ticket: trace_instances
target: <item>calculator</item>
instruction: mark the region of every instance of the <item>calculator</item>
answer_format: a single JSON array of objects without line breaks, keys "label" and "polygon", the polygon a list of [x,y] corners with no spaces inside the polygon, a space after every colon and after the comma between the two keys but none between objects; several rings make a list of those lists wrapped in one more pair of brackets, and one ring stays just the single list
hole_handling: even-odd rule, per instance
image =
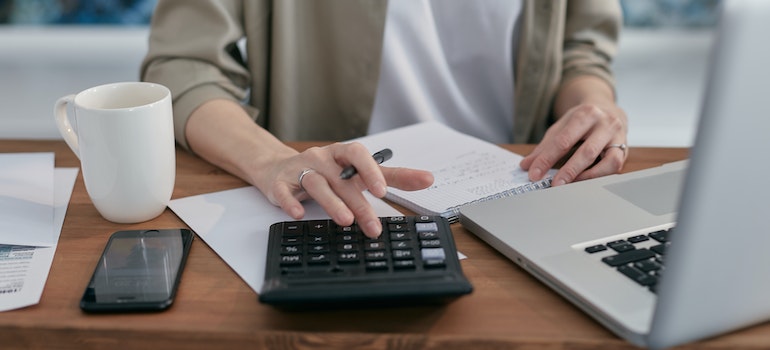
[{"label": "calculator", "polygon": [[357,225],[339,226],[330,219],[291,221],[272,224],[269,232],[265,280],[258,298],[260,302],[281,307],[294,307],[334,305],[364,305],[432,303],[442,303],[472,292],[472,286],[462,272],[454,240],[447,219],[440,216],[393,216],[380,218],[384,230],[377,239],[367,238]]}]

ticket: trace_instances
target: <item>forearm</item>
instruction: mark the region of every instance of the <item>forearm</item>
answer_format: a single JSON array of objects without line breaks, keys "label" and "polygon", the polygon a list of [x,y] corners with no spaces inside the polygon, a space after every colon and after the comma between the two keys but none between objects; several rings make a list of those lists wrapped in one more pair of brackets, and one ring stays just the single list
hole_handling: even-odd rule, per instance
[{"label": "forearm", "polygon": [[186,138],[191,150],[207,161],[235,175],[262,190],[265,182],[259,178],[265,173],[259,169],[269,169],[269,164],[273,164],[276,160],[290,157],[298,153],[283,143],[253,121],[241,107],[234,101],[222,99],[217,99],[206,102],[193,111],[185,127]]}]

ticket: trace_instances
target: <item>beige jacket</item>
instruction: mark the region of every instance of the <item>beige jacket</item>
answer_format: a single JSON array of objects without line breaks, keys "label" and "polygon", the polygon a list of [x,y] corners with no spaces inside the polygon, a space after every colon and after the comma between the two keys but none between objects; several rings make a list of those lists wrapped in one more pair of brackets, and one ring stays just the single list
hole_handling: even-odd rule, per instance
[{"label": "beige jacket", "polygon": [[[257,122],[283,141],[311,140],[340,141],[364,135],[367,131],[377,85],[387,4],[386,0],[202,0],[189,1],[159,0],[152,22],[148,53],[141,67],[141,79],[166,85],[173,92],[176,139],[182,146],[187,147],[184,126],[191,112],[207,100],[221,98],[245,102],[244,106]],[[518,55],[516,60],[515,105],[515,122],[510,141],[520,143],[538,142],[553,120],[550,113],[556,92],[560,84],[579,75],[589,74],[601,77],[614,86],[610,66],[621,24],[621,10],[617,0],[524,0]],[[245,37],[245,56],[240,54],[236,43]]]}]

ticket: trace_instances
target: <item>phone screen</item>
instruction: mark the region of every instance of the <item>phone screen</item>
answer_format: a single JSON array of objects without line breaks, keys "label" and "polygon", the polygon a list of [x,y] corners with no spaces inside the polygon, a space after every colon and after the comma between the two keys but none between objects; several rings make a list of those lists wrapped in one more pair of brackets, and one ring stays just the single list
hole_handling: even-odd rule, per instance
[{"label": "phone screen", "polygon": [[170,306],[173,300],[183,267],[190,248],[193,237],[192,231],[185,229],[164,229],[156,230],[120,231],[113,234],[107,244],[81,301],[81,308],[87,311],[121,311],[144,310],[161,310]]}]

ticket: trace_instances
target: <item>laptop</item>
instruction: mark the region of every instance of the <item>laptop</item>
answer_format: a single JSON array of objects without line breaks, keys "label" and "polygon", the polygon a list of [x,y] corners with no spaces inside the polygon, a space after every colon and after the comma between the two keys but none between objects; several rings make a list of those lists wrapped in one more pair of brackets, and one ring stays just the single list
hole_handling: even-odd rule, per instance
[{"label": "laptop", "polygon": [[[622,338],[638,346],[663,348],[711,337],[770,319],[770,155],[770,97],[770,48],[765,44],[770,30],[770,0],[727,0],[722,3],[716,41],[710,59],[709,76],[695,141],[689,159],[649,169],[604,177],[466,206],[460,210],[460,221],[465,227]],[[636,256],[620,255],[629,249],[637,250]]]}]

